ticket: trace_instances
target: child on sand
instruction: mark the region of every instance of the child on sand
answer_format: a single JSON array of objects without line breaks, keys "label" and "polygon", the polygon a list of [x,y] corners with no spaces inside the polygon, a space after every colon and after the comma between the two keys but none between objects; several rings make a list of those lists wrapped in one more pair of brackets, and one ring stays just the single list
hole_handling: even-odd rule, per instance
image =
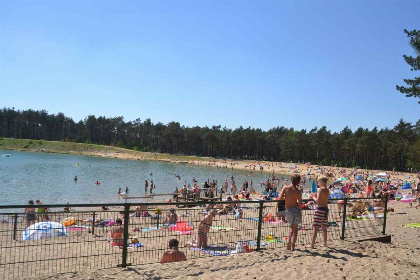
[{"label": "child on sand", "polygon": [[287,250],[294,250],[297,238],[298,230],[298,226],[302,220],[302,216],[300,207],[302,206],[302,192],[298,189],[298,185],[301,180],[301,176],[298,174],[294,174],[291,178],[292,185],[286,186],[282,189],[279,198],[285,200],[285,205],[286,211],[285,209],[286,218],[290,226],[288,242],[287,243]]},{"label": "child on sand", "polygon": [[308,248],[314,248],[318,230],[321,228],[323,232],[323,246],[327,248],[327,236],[328,214],[328,201],[330,193],[327,187],[328,178],[326,176],[322,176],[318,178],[318,182],[320,187],[317,194],[312,197],[315,202],[317,206],[315,210],[313,222],[313,234],[312,241],[310,245],[306,246]]},{"label": "child on sand", "polygon": [[179,242],[179,241],[175,239],[171,239],[169,242],[169,251],[166,251],[163,255],[161,261],[161,263],[174,262],[182,261],[186,261],[186,257],[184,253],[178,250]]}]

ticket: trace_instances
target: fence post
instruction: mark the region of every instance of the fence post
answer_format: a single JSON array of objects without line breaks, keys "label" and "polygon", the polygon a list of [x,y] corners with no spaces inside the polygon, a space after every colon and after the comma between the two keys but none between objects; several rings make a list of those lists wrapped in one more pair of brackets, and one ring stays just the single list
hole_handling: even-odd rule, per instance
[{"label": "fence post", "polygon": [[13,239],[16,240],[17,226],[18,214],[15,214],[14,217],[14,226]]},{"label": "fence post", "polygon": [[384,214],[383,230],[383,234],[384,236],[386,231],[386,227],[387,211],[387,205],[388,197],[385,198]]},{"label": "fence post", "polygon": [[157,211],[157,230],[159,230],[159,225],[160,213],[159,212],[161,211]]},{"label": "fence post", "polygon": [[341,240],[344,240],[345,238],[345,232],[346,216],[347,200],[347,198],[344,198],[344,203],[343,216],[342,225]]},{"label": "fence post", "polygon": [[124,268],[127,266],[127,255],[128,237],[128,233],[129,219],[129,215],[130,205],[126,203],[124,207],[124,233],[123,237],[124,237],[123,243],[122,258],[122,262],[121,267]]},{"label": "fence post", "polygon": [[263,207],[264,203],[262,201],[260,202],[259,203],[259,214],[258,225],[257,242],[257,249],[255,250],[259,251],[260,250],[261,240],[261,231],[262,227],[263,213]]},{"label": "fence post", "polygon": [[96,233],[95,232],[95,227],[96,213],[94,210],[93,212],[92,227],[92,234]]}]

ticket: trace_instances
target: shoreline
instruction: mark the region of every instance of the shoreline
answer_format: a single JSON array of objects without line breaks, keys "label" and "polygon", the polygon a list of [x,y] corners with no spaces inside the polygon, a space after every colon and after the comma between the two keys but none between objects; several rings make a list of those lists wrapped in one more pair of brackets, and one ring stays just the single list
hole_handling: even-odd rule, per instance
[{"label": "shoreline", "polygon": [[[317,169],[322,168],[336,171],[341,170],[345,170],[345,174],[351,173],[355,168],[332,166],[309,165],[300,163],[267,161],[221,159],[206,157],[177,155],[137,151],[123,148],[102,145],[79,143],[24,139],[0,138],[0,149],[4,150],[13,151],[66,154],[84,156],[111,158],[117,159],[128,160],[156,161],[181,164],[187,164],[208,167],[219,167],[238,170],[265,173],[274,173],[280,175],[288,175],[299,174],[304,175],[308,173],[309,168],[312,172],[311,174],[318,174]],[[383,172],[391,173],[393,177],[404,180],[407,176],[411,181],[416,175],[415,173],[401,172],[393,172],[389,170],[359,169],[361,171],[375,174]],[[259,166],[263,166],[263,170],[259,170]]]}]

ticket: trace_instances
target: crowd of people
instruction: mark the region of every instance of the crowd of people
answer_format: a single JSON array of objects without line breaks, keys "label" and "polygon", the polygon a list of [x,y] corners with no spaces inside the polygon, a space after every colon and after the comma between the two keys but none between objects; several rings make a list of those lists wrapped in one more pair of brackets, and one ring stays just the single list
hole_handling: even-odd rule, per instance
[{"label": "crowd of people", "polygon": [[[243,215],[241,200],[247,199],[277,200],[277,217],[283,224],[287,223],[289,227],[289,236],[287,240],[287,250],[295,250],[299,226],[302,222],[302,209],[311,204],[314,210],[312,225],[313,234],[311,242],[305,247],[314,249],[318,233],[322,232],[322,246],[328,246],[327,230],[329,211],[328,207],[330,195],[337,190],[341,191],[346,197],[375,198],[371,200],[354,203],[347,203],[347,216],[355,217],[367,209],[373,208],[378,209],[383,209],[386,200],[395,199],[401,194],[401,188],[409,183],[411,187],[411,204],[418,201],[416,208],[420,208],[420,178],[415,177],[409,182],[395,179],[388,173],[377,176],[371,173],[355,170],[348,175],[344,169],[340,170],[325,169],[321,168],[314,172],[309,169],[306,175],[295,174],[291,176],[290,183],[282,177],[277,177],[273,174],[260,184],[260,189],[257,193],[253,181],[244,180],[242,184],[238,187],[234,176],[222,182],[220,189],[217,188],[217,180],[207,180],[201,187],[194,177],[191,184],[185,183],[181,189],[175,188],[173,195],[173,201],[187,201],[191,196],[194,201],[199,199],[202,194],[209,198],[214,198],[218,192],[226,195],[225,203],[206,204],[207,213],[198,225],[196,239],[191,245],[198,248],[206,248],[209,244],[209,232],[215,216],[220,215],[234,214],[237,219],[241,219]],[[36,204],[31,199],[28,206],[25,210],[28,227],[38,221],[48,221],[48,209],[42,206],[41,202],[37,199]],[[178,250],[179,241],[172,238],[169,242],[169,250],[163,253],[161,263],[186,260],[185,254]],[[123,246],[124,234],[124,227],[121,219],[117,219],[110,231],[111,246]],[[165,219],[166,223],[172,225],[177,223],[178,217],[174,209],[170,209]],[[310,193],[302,188],[306,181],[315,181],[317,191]],[[146,179],[144,190],[151,193],[155,187],[153,180],[149,183]],[[140,217],[147,211],[147,207],[142,206],[138,211]],[[338,213],[342,213],[343,201],[338,201]],[[303,199],[308,199],[309,203],[303,203]],[[130,191],[126,187],[125,195]],[[120,187],[119,194],[123,193]]]}]

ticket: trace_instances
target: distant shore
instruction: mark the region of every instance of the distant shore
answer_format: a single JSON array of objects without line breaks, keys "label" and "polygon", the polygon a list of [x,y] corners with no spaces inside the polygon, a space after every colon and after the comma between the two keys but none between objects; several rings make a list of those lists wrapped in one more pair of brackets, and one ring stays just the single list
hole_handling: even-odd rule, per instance
[{"label": "distant shore", "polygon": [[[0,138],[0,149],[7,150],[34,152],[53,153],[77,155],[112,158],[128,160],[145,160],[169,162],[176,163],[224,168],[249,171],[252,172],[260,172],[291,175],[295,173],[303,174],[316,174],[320,166],[298,163],[273,162],[267,161],[220,159],[205,157],[177,155],[161,153],[144,152],[110,146],[80,143],[52,141],[5,138]],[[395,172],[391,177],[402,179],[415,176],[414,173]],[[322,166],[323,168],[330,169],[335,171],[345,169],[347,175],[354,170],[354,168]],[[392,172],[385,170],[375,170],[359,169],[367,172],[376,174],[380,172]],[[264,170],[259,170],[261,165]]]}]

